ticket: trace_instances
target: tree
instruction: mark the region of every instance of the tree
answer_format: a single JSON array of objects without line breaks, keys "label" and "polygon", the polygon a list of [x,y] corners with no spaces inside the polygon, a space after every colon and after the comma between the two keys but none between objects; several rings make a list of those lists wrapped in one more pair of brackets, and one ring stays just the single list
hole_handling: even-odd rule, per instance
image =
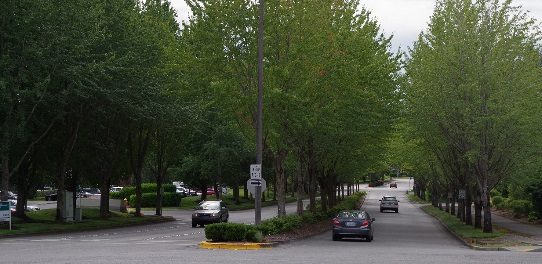
[{"label": "tree", "polygon": [[[492,232],[491,217],[489,206],[489,191],[502,179],[508,176],[518,162],[516,154],[525,149],[529,131],[533,128],[532,121],[537,115],[529,108],[537,104],[540,81],[539,54],[536,43],[541,35],[534,28],[534,21],[530,20],[521,10],[512,6],[510,1],[487,0],[471,1],[467,0],[457,1],[442,0],[437,2],[436,8],[427,32],[421,34],[411,53],[407,68],[408,82],[406,91],[410,118],[413,126],[419,131],[429,150],[441,157],[440,162],[442,169],[450,172],[457,178],[465,177],[475,182],[480,195],[484,211],[484,232]],[[451,149],[459,156],[452,161],[464,172],[450,171],[439,153],[446,154],[445,149]]]}]

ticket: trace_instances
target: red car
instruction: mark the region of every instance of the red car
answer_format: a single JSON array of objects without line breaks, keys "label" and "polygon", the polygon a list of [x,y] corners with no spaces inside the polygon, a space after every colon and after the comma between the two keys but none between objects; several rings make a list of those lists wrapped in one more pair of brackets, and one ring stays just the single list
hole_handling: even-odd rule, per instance
[{"label": "red car", "polygon": [[207,195],[215,195],[215,193],[214,188],[208,188],[206,192]]}]

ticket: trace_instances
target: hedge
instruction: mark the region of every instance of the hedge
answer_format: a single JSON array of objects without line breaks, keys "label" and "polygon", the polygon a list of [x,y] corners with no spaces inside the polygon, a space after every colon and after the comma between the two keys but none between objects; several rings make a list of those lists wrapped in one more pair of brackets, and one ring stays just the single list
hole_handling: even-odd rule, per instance
[{"label": "hedge", "polygon": [[205,232],[206,238],[216,242],[225,241],[243,241],[260,242],[264,239],[262,234],[269,235],[278,234],[301,228],[304,224],[311,223],[315,223],[335,216],[339,211],[346,210],[354,210],[359,209],[359,201],[366,193],[355,193],[355,194],[346,198],[337,205],[333,209],[329,210],[327,214],[322,212],[313,213],[308,211],[304,212],[301,216],[297,215],[289,215],[282,217],[276,217],[262,221],[260,225],[256,226],[234,223],[222,223],[206,225],[205,228]]},{"label": "hedge", "polygon": [[230,241],[241,241],[260,242],[264,239],[260,231],[254,226],[244,224],[236,223],[218,223],[218,224],[205,225],[205,234],[206,238],[215,242]]},{"label": "hedge", "polygon": [[[118,192],[114,192],[110,193],[110,197],[113,199],[123,199],[128,198],[135,194],[135,186],[127,186],[122,189],[122,190]],[[157,187],[156,183],[145,183],[141,185],[142,189],[142,194],[147,193],[156,193],[157,191]],[[169,192],[174,193],[176,192],[176,186],[172,184],[163,184],[164,192],[167,193]]]},{"label": "hedge", "polygon": [[[181,200],[181,195],[174,192],[165,192],[163,196],[162,197],[162,206],[167,207],[173,207],[180,206]],[[142,201],[141,206],[144,207],[155,207],[156,205],[157,194],[155,193],[143,193],[142,196]],[[135,194],[130,196],[129,201],[130,206],[134,207],[136,202],[136,196]]]}]

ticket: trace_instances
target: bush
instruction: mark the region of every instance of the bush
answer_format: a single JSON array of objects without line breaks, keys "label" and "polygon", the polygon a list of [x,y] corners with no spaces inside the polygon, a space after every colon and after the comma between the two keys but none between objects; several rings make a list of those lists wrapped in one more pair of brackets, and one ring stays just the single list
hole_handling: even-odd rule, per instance
[{"label": "bush", "polygon": [[246,240],[254,242],[258,239],[264,240],[260,232],[253,227],[248,225],[236,223],[218,223],[216,224],[205,225],[205,235],[207,239],[217,242],[226,241],[244,241]]},{"label": "bush", "polygon": [[492,197],[492,205],[496,207],[497,209],[501,210],[505,209],[505,199],[503,197],[499,196],[496,196]]},{"label": "bush", "polygon": [[513,200],[509,202],[509,206],[510,208],[513,212],[515,217],[527,216],[532,209],[532,205],[530,201],[524,200]]},{"label": "bush", "polygon": [[528,216],[528,220],[529,222],[533,222],[539,219],[539,216],[537,212],[532,211],[530,212],[529,212]]},{"label": "bush", "polygon": [[494,189],[490,191],[490,197],[501,196],[503,195],[498,191],[499,190]]},{"label": "bush", "polygon": [[259,243],[263,241],[263,237],[262,232],[258,230],[255,228],[248,228],[247,232],[246,233],[246,240],[251,242],[255,242]]},{"label": "bush", "polygon": [[[135,194],[135,186],[128,186],[123,188],[120,192],[115,193],[115,198],[112,199],[121,199],[128,198]],[[156,195],[157,189],[157,185],[154,183],[144,183],[146,184],[142,184],[142,194],[147,193],[155,193]],[[176,191],[176,186],[172,184],[163,184],[164,192],[165,193],[175,193]]]},{"label": "bush", "polygon": [[[181,200],[181,195],[174,192],[165,192],[162,198],[162,206],[167,207],[180,206]],[[156,205],[157,194],[155,193],[143,193],[142,196],[142,202],[141,206],[144,207],[155,207]],[[135,205],[136,199],[136,195],[135,194],[130,196],[129,201],[130,206],[134,207]]]}]

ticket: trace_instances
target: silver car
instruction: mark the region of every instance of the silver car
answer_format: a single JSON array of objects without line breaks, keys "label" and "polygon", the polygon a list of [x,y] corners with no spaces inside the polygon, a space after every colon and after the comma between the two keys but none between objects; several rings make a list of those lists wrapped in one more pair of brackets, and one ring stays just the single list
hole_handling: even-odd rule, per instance
[{"label": "silver car", "polygon": [[229,216],[229,211],[226,206],[224,202],[220,201],[203,201],[196,207],[192,215],[192,227],[199,225],[204,226],[202,225],[213,223],[228,222]]},{"label": "silver car", "polygon": [[385,210],[391,210],[396,212],[397,214],[398,212],[399,206],[398,204],[399,202],[395,196],[382,196],[384,197],[380,200],[380,212],[382,212]]}]

